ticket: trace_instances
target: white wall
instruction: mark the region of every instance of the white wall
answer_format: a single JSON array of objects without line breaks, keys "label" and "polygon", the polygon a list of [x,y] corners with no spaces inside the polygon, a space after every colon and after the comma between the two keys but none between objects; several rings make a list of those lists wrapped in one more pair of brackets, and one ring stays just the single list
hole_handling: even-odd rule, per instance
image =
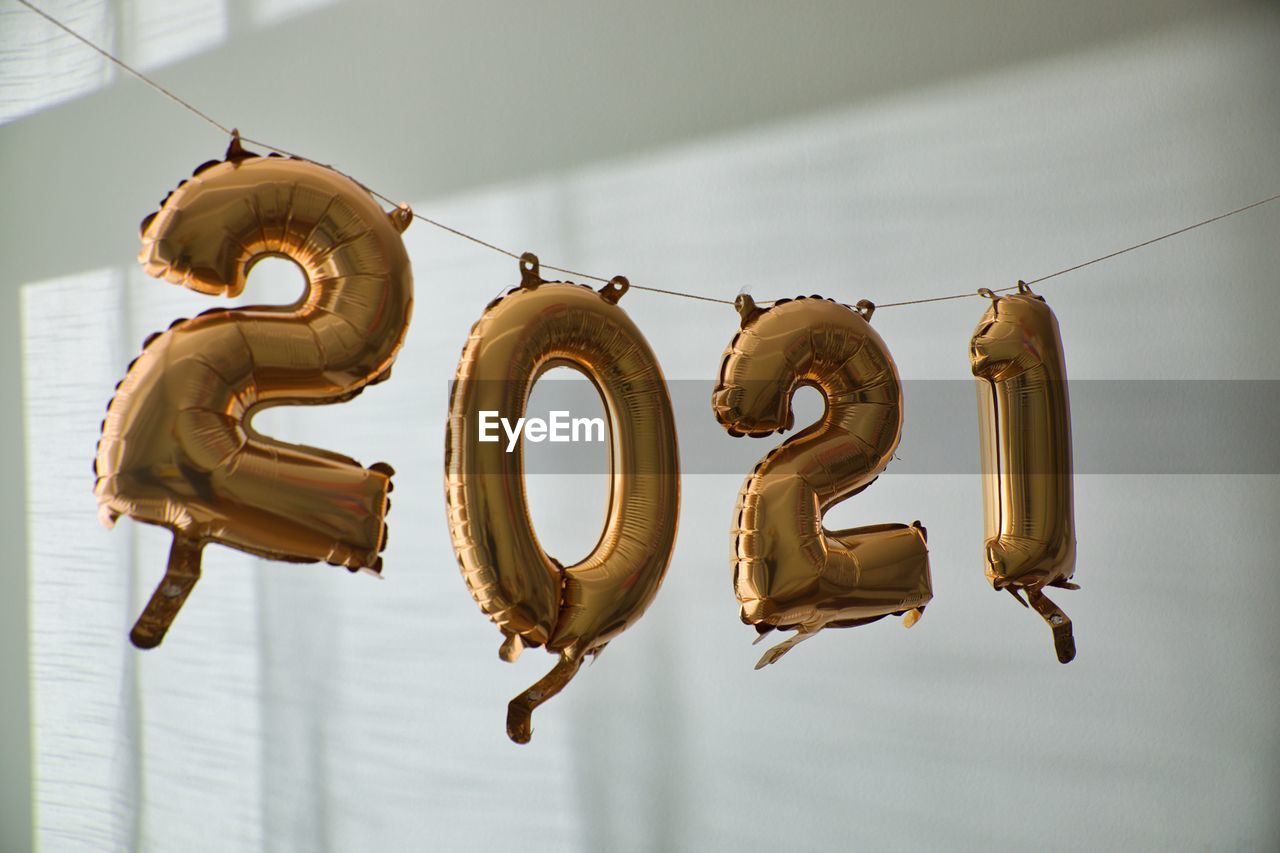
[{"label": "white wall", "polygon": [[[142,655],[125,646],[128,625],[162,569],[165,534],[126,523],[110,534],[94,525],[88,471],[97,416],[141,337],[207,302],[145,278],[132,264],[138,219],[222,142],[141,88],[120,85],[0,128],[0,182],[9,189],[0,255],[5,257],[11,365],[26,359],[27,500],[8,490],[6,540],[29,552],[37,835],[46,849],[456,849],[1015,848],[1267,848],[1280,834],[1271,806],[1280,790],[1274,575],[1276,476],[1085,476],[1077,481],[1081,592],[1060,596],[1077,625],[1080,657],[1067,668],[1053,663],[1044,626],[981,580],[979,484],[966,476],[888,476],[831,522],[923,519],[929,528],[937,601],[910,634],[890,624],[826,634],[762,673],[732,600],[725,544],[738,475],[686,477],[680,539],[666,586],[649,614],[537,717],[534,744],[517,750],[501,732],[506,701],[550,665],[545,655],[502,666],[493,631],[466,596],[449,549],[439,485],[445,389],[466,331],[493,293],[513,282],[513,263],[415,223],[406,236],[415,262],[420,309],[393,381],[342,408],[271,413],[264,430],[397,465],[386,583],[211,551],[206,575],[162,649]],[[922,12],[886,22],[852,6],[756,21],[697,9],[681,20],[617,11],[581,24],[569,5],[516,21],[389,3],[336,6],[272,29],[231,31],[229,43],[163,72],[183,94],[274,142],[338,164],[428,214],[549,261],[707,295],[810,293],[888,301],[1003,284],[1044,273],[1276,191],[1280,17],[1270,6],[1152,25],[1117,18],[1106,29],[1087,15]],[[1063,326],[1073,379],[1277,379],[1275,210],[1266,208],[1044,285]],[[624,300],[674,379],[710,378],[737,320],[729,309],[635,292]],[[978,300],[882,311],[874,319],[908,379],[967,378],[965,345],[982,307]],[[531,480],[541,536],[564,555],[589,547],[593,481]],[[344,37],[364,45],[358,61],[316,69],[316,56]],[[19,409],[9,408],[6,472],[21,481]],[[974,453],[969,410],[956,415],[957,454]],[[23,645],[22,613],[9,595],[9,649]],[[266,296],[288,291],[288,272],[273,271]],[[938,60],[949,29],[968,47]],[[12,369],[2,376],[17,401],[22,377]],[[5,762],[7,791],[26,781]]]}]

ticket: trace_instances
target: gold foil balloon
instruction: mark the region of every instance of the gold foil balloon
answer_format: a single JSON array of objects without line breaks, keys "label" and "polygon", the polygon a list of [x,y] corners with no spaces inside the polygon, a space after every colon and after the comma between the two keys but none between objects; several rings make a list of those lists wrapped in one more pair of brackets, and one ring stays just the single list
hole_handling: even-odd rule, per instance
[{"label": "gold foil balloon", "polygon": [[[674,544],[679,504],[679,473],[673,409],[658,362],[638,328],[616,303],[629,285],[618,277],[598,292],[575,284],[542,282],[535,257],[522,257],[522,284],[491,303],[472,330],[461,357],[451,395],[445,459],[446,500],[453,543],[467,586],[485,614],[497,624],[505,638],[499,655],[512,662],[525,646],[544,646],[561,657],[549,674],[508,704],[507,732],[514,742],[530,740],[532,710],[565,687],[588,654],[595,654],[642,615],[661,585]],[[568,568],[543,551],[532,528],[524,489],[522,441],[510,453],[507,442],[485,440],[478,423],[482,412],[493,412],[511,421],[523,416],[532,387],[542,372],[564,365],[586,374],[602,396],[607,419],[611,458],[611,493],[602,535],[591,554]]]},{"label": "gold foil balloon", "polygon": [[392,469],[383,462],[367,468],[339,453],[277,441],[255,433],[249,422],[255,412],[268,406],[325,404],[349,400],[369,384],[386,379],[409,322],[412,303],[411,267],[400,234],[411,220],[407,206],[387,214],[359,184],[325,167],[304,160],[248,155],[234,139],[225,161],[204,164],[143,222],[140,260],[148,273],[207,295],[240,295],[254,262],[273,255],[292,259],[306,276],[306,293],[293,305],[211,310],[148,339],[109,404],[95,463],[99,517],[110,527],[120,515],[169,528],[174,534],[167,572],[130,635],[141,649],[157,646],[200,574],[201,549],[212,541],[275,560],[328,563],[380,571]]},{"label": "gold foil balloon", "polygon": [[1070,619],[1041,592],[1045,586],[1078,589],[1070,580],[1074,572],[1075,556],[1070,418],[1064,354],[1057,320],[1045,301],[1021,281],[1016,295],[999,296],[986,289],[978,291],[993,301],[974,332],[970,345],[970,359],[978,390],[984,504],[986,575],[996,590],[1005,589],[1026,606],[1018,593],[1025,590],[1030,604],[1051,626],[1058,660],[1065,664],[1074,658],[1075,648]]},{"label": "gold foil balloon", "polygon": [[832,506],[866,489],[887,466],[899,441],[902,423],[902,390],[896,367],[883,341],[867,322],[875,306],[863,301],[856,310],[819,297],[779,300],[769,309],[759,309],[750,297],[742,294],[736,303],[742,317],[741,327],[724,356],[712,402],[717,419],[733,435],[765,436],[792,427],[791,396],[802,384],[818,388],[826,399],[824,417],[769,452],[745,481],[738,498],[732,548],[734,583],[743,622],[755,625],[760,638],[776,628],[797,630],[791,638],[766,652],[755,668],[771,664],[796,645],[827,627],[849,627],[901,614],[910,628],[932,597],[925,529],[918,524],[881,524],[838,531],[824,529],[822,516]]}]

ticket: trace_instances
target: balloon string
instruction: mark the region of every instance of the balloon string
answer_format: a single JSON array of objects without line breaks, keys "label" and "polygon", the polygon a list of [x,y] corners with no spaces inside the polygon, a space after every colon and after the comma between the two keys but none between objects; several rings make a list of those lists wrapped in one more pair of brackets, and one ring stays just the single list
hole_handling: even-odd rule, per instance
[{"label": "balloon string", "polygon": [[16,0],[22,5],[73,37],[128,73],[225,133],[231,135],[231,130],[174,93],[72,29],[61,21],[55,18],[26,0]]},{"label": "balloon string", "polygon": [[[219,122],[146,75],[137,70],[27,0],[16,0],[22,5],[73,37],[131,75],[227,135],[283,155],[303,160],[308,158],[260,141],[240,136],[238,131]],[[1280,199],[1280,193],[1161,235],[1025,282],[1033,285],[1139,249]],[[413,217],[435,227],[518,261],[520,255],[414,211]],[[976,291],[878,304],[878,309],[931,303],[977,297]],[[632,289],[733,306],[734,301],[674,290],[631,284]],[[608,284],[610,279],[543,263],[541,268],[580,278]],[[390,205],[397,206],[390,198],[356,181],[372,195]],[[1017,290],[1018,284],[993,290],[990,293],[1002,293]],[[775,303],[777,299],[756,301],[761,305]]]},{"label": "balloon string", "polygon": [[1082,263],[1077,264],[1030,281],[1024,283],[1029,285],[1038,283],[1126,253],[1184,233],[1279,199],[1280,193],[1178,229]]},{"label": "balloon string", "polygon": [[[445,231],[518,261],[522,260],[520,255],[416,212],[410,211],[413,217]],[[733,305],[734,301],[666,289],[633,284],[629,286],[639,290],[729,305]],[[310,159],[303,156],[252,138],[241,136],[237,130],[233,129],[228,133],[244,142],[287,156],[305,160]],[[609,284],[612,280],[586,273],[548,264],[542,263],[540,268],[558,272],[578,278]],[[394,207],[400,204],[384,194],[368,187],[351,176],[341,173],[358,184],[373,196]]]},{"label": "balloon string", "polygon": [[[1033,285],[1086,267],[1150,245],[1243,212],[1280,199],[1280,193],[1161,235],[1089,260],[1025,282],[1026,285]],[[962,293],[951,295],[891,303],[877,304],[877,308],[895,307],[958,299],[978,295],[974,293]],[[1005,288],[993,289],[991,293],[1000,293],[1016,290],[1018,286],[1014,285]]]}]

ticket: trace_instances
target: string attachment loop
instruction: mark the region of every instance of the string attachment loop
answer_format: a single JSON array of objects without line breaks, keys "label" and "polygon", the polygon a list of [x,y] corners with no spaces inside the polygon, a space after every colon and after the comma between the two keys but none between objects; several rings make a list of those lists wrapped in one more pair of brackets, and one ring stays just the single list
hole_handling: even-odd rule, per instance
[{"label": "string attachment loop", "polygon": [[533,290],[543,283],[540,273],[540,264],[537,256],[530,252],[523,252],[519,258],[519,263],[521,274],[520,288],[524,289]]}]

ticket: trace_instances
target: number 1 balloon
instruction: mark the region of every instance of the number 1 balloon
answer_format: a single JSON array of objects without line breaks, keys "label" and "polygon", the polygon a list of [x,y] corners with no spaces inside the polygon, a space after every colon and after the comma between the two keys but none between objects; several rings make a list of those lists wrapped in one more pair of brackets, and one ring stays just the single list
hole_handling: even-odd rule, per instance
[{"label": "number 1 balloon", "polygon": [[141,649],[157,646],[200,575],[201,549],[212,541],[272,559],[335,564],[380,572],[392,468],[382,462],[367,468],[339,453],[269,439],[252,430],[251,415],[268,406],[334,403],[351,399],[368,385],[386,379],[411,317],[412,271],[400,234],[411,220],[407,206],[387,214],[364,189],[345,176],[306,160],[256,156],[245,152],[235,138],[224,161],[204,164],[143,222],[140,260],[148,273],[204,294],[235,296],[243,291],[250,268],[263,257],[284,256],[299,265],[308,285],[294,305],[214,309],[149,338],[108,405],[94,468],[100,518],[110,527],[120,515],[171,529],[173,536],[167,571],[130,635]]},{"label": "number 1 balloon", "polygon": [[1017,294],[999,296],[986,289],[978,291],[993,300],[973,334],[970,346],[971,365],[978,392],[984,502],[986,576],[996,590],[1005,589],[1026,606],[1018,592],[1024,590],[1031,605],[1051,627],[1058,661],[1068,664],[1076,655],[1071,621],[1042,591],[1045,586],[1078,589],[1071,581],[1075,560],[1070,419],[1064,355],[1057,319],[1044,300],[1020,281]]},{"label": "number 1 balloon", "polygon": [[[629,285],[618,277],[598,292],[575,284],[542,282],[535,256],[527,254],[521,258],[522,284],[490,304],[472,330],[460,360],[451,396],[445,455],[446,500],[453,543],[465,580],[475,600],[505,636],[499,656],[513,662],[524,646],[543,646],[560,658],[550,673],[508,704],[507,731],[513,742],[529,742],[532,710],[567,686],[587,655],[594,655],[641,616],[658,591],[674,546],[679,502],[679,474],[673,410],[661,370],[643,335],[617,303]],[[494,412],[512,422],[523,415],[532,387],[542,373],[556,366],[572,367],[588,376],[603,398],[610,439],[611,490],[603,532],[591,554],[567,568],[542,550],[531,525],[524,488],[522,442],[510,453],[505,442],[487,442],[480,433],[480,412]]]},{"label": "number 1 balloon", "polygon": [[755,668],[771,664],[800,642],[829,627],[851,627],[902,614],[908,627],[915,623],[932,597],[925,529],[918,524],[882,524],[830,532],[822,524],[827,509],[867,488],[887,466],[901,437],[902,390],[896,367],[883,341],[867,322],[875,306],[864,300],[856,310],[819,297],[779,300],[769,309],[759,309],[748,295],[736,302],[742,326],[725,353],[712,403],[717,420],[733,435],[766,436],[792,427],[791,397],[799,386],[816,386],[826,400],[823,418],[773,449],[757,465],[740,490],[733,533],[734,583],[743,622],[757,626],[757,641],[776,628],[798,632],[765,653]]}]

